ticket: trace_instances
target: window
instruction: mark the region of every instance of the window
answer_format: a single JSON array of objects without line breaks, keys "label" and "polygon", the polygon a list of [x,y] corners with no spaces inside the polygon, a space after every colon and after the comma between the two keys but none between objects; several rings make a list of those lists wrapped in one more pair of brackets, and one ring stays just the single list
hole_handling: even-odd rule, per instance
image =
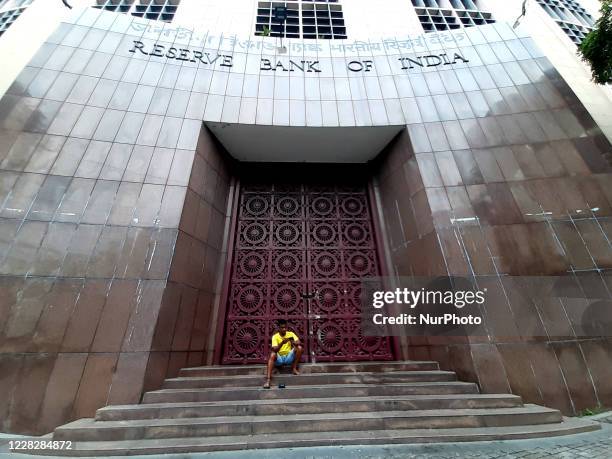
[{"label": "window", "polygon": [[150,20],[158,20],[171,23],[181,0],[96,0],[95,8],[123,13],[127,13]]},{"label": "window", "polygon": [[484,11],[479,0],[412,0],[413,5],[425,32],[431,32],[456,29],[487,24],[495,22],[490,12]]},{"label": "window", "polygon": [[31,4],[33,0],[12,0],[14,1],[7,0],[9,1],[0,2],[0,36],[8,29],[27,7]]},{"label": "window", "polygon": [[592,29],[594,22],[593,18],[576,0],[536,0],[540,5],[555,21],[574,43],[580,44],[584,38]]},{"label": "window", "polygon": [[[255,30],[255,35],[267,35],[275,37],[317,39],[347,39],[346,30],[341,4],[336,0],[302,0],[300,1],[274,2],[262,1],[258,2]],[[287,7],[287,20],[283,23],[276,22],[274,16],[275,7]]]}]

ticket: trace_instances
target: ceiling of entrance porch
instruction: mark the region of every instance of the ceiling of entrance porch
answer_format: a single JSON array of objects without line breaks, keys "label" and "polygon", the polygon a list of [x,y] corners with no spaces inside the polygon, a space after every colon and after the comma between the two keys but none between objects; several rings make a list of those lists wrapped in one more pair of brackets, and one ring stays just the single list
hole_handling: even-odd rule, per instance
[{"label": "ceiling of entrance porch", "polygon": [[384,148],[405,126],[327,127],[302,127],[251,125],[215,122],[205,122],[206,125],[234,158],[242,161],[263,162],[302,162],[325,163],[364,163],[376,157]]}]

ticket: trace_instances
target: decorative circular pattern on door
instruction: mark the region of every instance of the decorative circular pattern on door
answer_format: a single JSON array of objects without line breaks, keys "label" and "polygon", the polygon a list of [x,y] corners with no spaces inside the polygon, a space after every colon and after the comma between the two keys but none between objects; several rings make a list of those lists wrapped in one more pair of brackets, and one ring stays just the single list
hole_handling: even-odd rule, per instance
[{"label": "decorative circular pattern on door", "polygon": [[338,277],[338,269],[339,265],[337,257],[331,252],[326,252],[317,253],[314,257],[313,268],[313,273],[317,278]]},{"label": "decorative circular pattern on door", "polygon": [[302,299],[301,294],[297,287],[287,284],[281,285],[272,292],[272,307],[279,313],[289,315],[296,312],[300,306]]},{"label": "decorative circular pattern on door", "polygon": [[327,246],[333,244],[336,240],[337,236],[337,232],[336,228],[332,224],[324,222],[311,223],[310,232],[312,244],[322,246]]},{"label": "decorative circular pattern on door", "polygon": [[356,277],[363,277],[372,274],[372,262],[366,253],[356,252],[348,255],[347,260],[347,266],[351,273]]},{"label": "decorative circular pattern on door", "polygon": [[243,245],[248,246],[257,246],[263,244],[267,238],[268,234],[268,230],[265,224],[258,222],[251,222],[244,225],[241,229],[241,241]]},{"label": "decorative circular pattern on door", "polygon": [[300,257],[298,253],[294,252],[282,252],[276,256],[274,262],[274,266],[275,270],[274,275],[280,277],[290,277],[296,275],[300,270],[302,262]]},{"label": "decorative circular pattern on door", "polygon": [[264,254],[259,252],[248,252],[238,261],[239,269],[239,274],[242,277],[249,277],[260,276],[264,271],[266,267],[266,258]]},{"label": "decorative circular pattern on door", "polygon": [[341,200],[341,208],[344,213],[348,216],[353,217],[362,217],[365,212],[365,204],[363,199],[358,197],[352,196],[348,196]]},{"label": "decorative circular pattern on door", "polygon": [[289,196],[284,196],[277,199],[275,208],[278,214],[283,217],[290,217],[299,216],[300,212],[301,203],[299,197]]},{"label": "decorative circular pattern on door", "polygon": [[238,309],[242,312],[249,314],[253,314],[259,311],[262,311],[262,307],[264,303],[264,294],[258,285],[250,284],[241,289],[236,296]]},{"label": "decorative circular pattern on door", "polygon": [[329,197],[325,196],[320,196],[313,198],[310,204],[310,218],[326,218],[331,217],[335,209],[335,203],[333,199]]},{"label": "decorative circular pattern on door", "polygon": [[244,324],[235,332],[234,343],[237,351],[242,354],[247,355],[251,353],[257,349],[260,343],[262,337],[261,337],[258,329],[254,325],[248,324]]},{"label": "decorative circular pattern on door", "polygon": [[287,320],[289,329],[298,335],[304,347],[304,359],[315,361],[389,360],[393,358],[388,338],[363,337],[360,331],[361,309],[360,293],[362,278],[379,276],[378,264],[367,195],[364,186],[294,185],[285,183],[281,185],[247,185],[242,187],[239,198],[235,243],[232,252],[232,267],[229,289],[222,363],[264,363],[269,356],[272,336],[280,318]]},{"label": "decorative circular pattern on door", "polygon": [[268,212],[269,206],[269,201],[261,196],[256,195],[252,195],[245,198],[243,207],[244,211],[245,217],[254,217],[252,218],[262,217]]},{"label": "decorative circular pattern on door", "polygon": [[317,331],[316,335],[317,341],[322,350],[323,350],[327,353],[333,353],[341,349],[344,340],[342,330],[336,323],[329,321],[322,324]]},{"label": "decorative circular pattern on door", "polygon": [[354,246],[358,246],[364,244],[368,239],[368,235],[369,231],[363,223],[353,222],[345,226],[343,233],[344,238],[347,245]]},{"label": "decorative circular pattern on door", "polygon": [[315,293],[315,300],[318,307],[323,311],[329,313],[333,312],[338,310],[341,298],[341,294],[337,287],[330,284],[325,284],[325,285],[318,287]]},{"label": "decorative circular pattern on door", "polygon": [[276,238],[274,239],[281,245],[286,246],[290,246],[296,243],[300,240],[301,232],[301,225],[296,225],[295,223],[291,223],[285,222],[276,225],[275,234]]}]

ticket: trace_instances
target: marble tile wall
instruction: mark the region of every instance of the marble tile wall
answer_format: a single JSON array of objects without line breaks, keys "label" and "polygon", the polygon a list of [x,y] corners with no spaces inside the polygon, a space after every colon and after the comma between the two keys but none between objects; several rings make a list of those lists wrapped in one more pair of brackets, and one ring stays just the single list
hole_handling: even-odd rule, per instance
[{"label": "marble tile wall", "polygon": [[526,401],[555,407],[570,415],[599,405],[610,406],[612,397],[609,386],[612,340],[607,336],[584,337],[577,330],[584,301],[566,302],[561,309],[526,302],[504,276],[563,276],[574,280],[580,296],[610,299],[612,256],[612,204],[610,155],[612,148],[570,90],[544,57],[519,63],[529,78],[520,84],[450,96],[452,100],[463,100],[458,108],[467,113],[456,123],[435,122],[409,124],[380,158],[376,182],[382,202],[394,273],[401,276],[465,276],[488,290],[486,308],[493,334],[489,337],[453,338],[406,338],[402,342],[404,357],[438,360],[444,368],[456,371],[460,378],[479,383],[483,391],[519,393]]},{"label": "marble tile wall", "polygon": [[[138,403],[143,390],[157,388],[164,377],[175,376],[180,367],[205,362],[211,311],[224,251],[222,245],[226,222],[226,201],[230,191],[226,155],[197,118],[169,118],[153,127],[145,118],[151,95],[133,85],[113,79],[101,79],[99,74],[110,67],[97,66],[98,76],[73,74],[87,62],[78,49],[38,55],[0,102],[0,330],[0,366],[7,377],[1,381],[0,428],[3,432],[44,433],[69,420],[92,416],[104,404]],[[25,82],[35,72],[34,82]]]}]

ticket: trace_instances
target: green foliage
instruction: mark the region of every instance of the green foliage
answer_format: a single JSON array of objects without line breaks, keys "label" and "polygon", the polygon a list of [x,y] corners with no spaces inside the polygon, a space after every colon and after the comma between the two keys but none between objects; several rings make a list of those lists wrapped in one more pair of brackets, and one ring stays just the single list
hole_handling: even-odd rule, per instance
[{"label": "green foliage", "polygon": [[578,413],[578,417],[591,416],[599,414],[600,414],[606,411],[606,410],[603,406],[599,405],[597,407],[593,408],[588,408],[584,409]]},{"label": "green foliage", "polygon": [[590,64],[594,81],[600,84],[612,83],[612,0],[604,0],[602,3],[601,12],[602,16],[597,20],[594,30],[587,35],[579,47],[579,53],[585,61]]},{"label": "green foliage", "polygon": [[263,29],[259,34],[260,36],[269,37],[271,32],[270,28],[269,27],[264,25],[263,28]]}]

